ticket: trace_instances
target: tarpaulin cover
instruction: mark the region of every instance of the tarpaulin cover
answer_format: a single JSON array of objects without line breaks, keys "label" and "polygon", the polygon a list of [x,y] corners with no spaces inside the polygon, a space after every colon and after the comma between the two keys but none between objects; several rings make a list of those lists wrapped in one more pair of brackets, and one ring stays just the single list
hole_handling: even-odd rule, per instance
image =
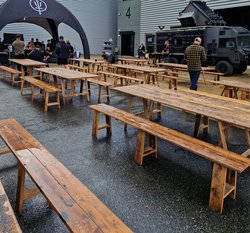
[{"label": "tarpaulin cover", "polygon": [[49,32],[56,41],[58,40],[58,26],[60,23],[64,23],[76,31],[79,35],[81,39],[85,58],[89,58],[90,54],[88,41],[85,33],[81,25],[74,15],[66,8],[61,4],[54,0],[8,0],[0,5],[0,30],[8,24],[13,23],[22,22],[31,23],[40,26]]}]

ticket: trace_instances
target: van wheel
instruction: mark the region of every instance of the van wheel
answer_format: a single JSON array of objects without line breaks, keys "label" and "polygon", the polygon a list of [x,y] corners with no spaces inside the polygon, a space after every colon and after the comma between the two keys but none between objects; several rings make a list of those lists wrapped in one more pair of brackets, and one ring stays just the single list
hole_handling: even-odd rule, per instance
[{"label": "van wheel", "polygon": [[229,62],[225,60],[221,60],[223,61],[219,61],[216,65],[216,71],[219,72],[224,73],[225,76],[228,76],[233,74],[233,67],[230,62]]}]

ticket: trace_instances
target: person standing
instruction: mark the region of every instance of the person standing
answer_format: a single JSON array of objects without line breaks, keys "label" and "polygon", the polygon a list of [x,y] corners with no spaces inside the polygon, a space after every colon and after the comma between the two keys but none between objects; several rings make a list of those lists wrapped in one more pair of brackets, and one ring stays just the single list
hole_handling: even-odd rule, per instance
[{"label": "person standing", "polygon": [[146,48],[145,50],[145,45],[142,43],[141,43],[138,49],[138,58],[145,58],[145,52]]},{"label": "person standing", "polygon": [[68,51],[66,42],[64,41],[64,37],[62,36],[59,37],[59,42],[56,43],[56,45],[55,49],[56,53],[58,56],[58,62],[57,60],[58,65],[63,66],[67,65],[68,63]]},{"label": "person standing", "polygon": [[66,41],[67,47],[69,58],[73,58],[74,56],[74,49],[70,42],[69,41],[69,40]]},{"label": "person standing", "polygon": [[201,46],[201,43],[202,41],[200,37],[196,37],[192,45],[188,46],[186,49],[184,53],[184,57],[187,63],[190,79],[190,89],[193,90],[197,90],[198,88],[197,84],[201,71],[201,66],[202,62],[206,61],[207,58],[205,50],[203,46]]},{"label": "person standing", "polygon": [[169,62],[169,58],[171,51],[170,43],[169,40],[166,40],[164,43],[164,47],[162,51],[162,55],[164,56],[162,56],[163,62]]},{"label": "person standing", "polygon": [[18,36],[17,34],[16,39],[12,44],[12,46],[14,50],[14,55],[16,59],[21,59],[25,58],[24,48],[25,46],[24,42],[21,40],[21,36],[19,34]]},{"label": "person standing", "polygon": [[[12,46],[14,50],[14,55],[15,59],[23,59],[25,58],[25,54],[24,49],[25,45],[23,41],[21,39],[21,35],[16,35],[16,39],[12,44]],[[17,64],[17,68],[20,72],[21,68],[21,65]],[[26,67],[25,69],[24,68],[26,74]]]}]

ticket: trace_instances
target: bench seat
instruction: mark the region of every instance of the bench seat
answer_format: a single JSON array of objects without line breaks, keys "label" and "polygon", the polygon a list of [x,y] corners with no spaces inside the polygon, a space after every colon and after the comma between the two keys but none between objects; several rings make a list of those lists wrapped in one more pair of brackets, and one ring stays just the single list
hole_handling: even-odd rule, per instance
[{"label": "bench seat", "polygon": [[[90,79],[87,79],[89,91],[90,94],[90,84],[94,84],[98,85],[98,103],[101,103],[102,98],[106,97],[107,98],[107,102],[110,102],[110,88],[112,85],[111,83],[103,81],[93,78],[88,78]],[[105,88],[106,90],[106,95],[102,95],[102,89]]]},{"label": "bench seat", "polygon": [[11,74],[12,86],[17,83],[21,83],[21,79],[20,81],[16,81],[15,79],[15,75],[21,75],[22,73],[22,72],[12,68],[5,66],[0,66],[0,70],[4,71],[3,72],[3,79],[6,80],[7,76],[6,77],[6,73],[10,73]]},{"label": "bench seat", "polygon": [[68,69],[75,70],[83,72],[88,72],[88,67],[87,66],[83,67],[75,65],[68,64],[66,67],[67,67]]},{"label": "bench seat", "polygon": [[214,76],[213,80],[216,81],[220,81],[220,77],[225,75],[224,74],[224,73],[213,71],[203,71],[205,75],[206,74],[213,75]]},{"label": "bench seat", "polygon": [[134,83],[141,84],[139,83],[143,84],[144,82],[143,80],[136,78],[132,77],[119,74],[108,72],[103,71],[99,71],[98,74],[102,75],[104,77],[104,81],[107,81],[107,78],[111,78],[115,79],[113,80],[115,88],[117,85],[118,87],[118,80],[120,80],[120,85],[123,85],[136,84]]},{"label": "bench seat", "polygon": [[[60,99],[59,94],[61,91],[62,90],[58,88],[40,80],[30,76],[24,76],[22,77],[21,78],[22,81],[21,86],[21,95],[23,95],[24,86],[24,82],[26,82],[30,83],[31,87],[31,96],[32,102],[34,101],[34,97],[35,95],[34,91],[34,87],[36,87],[45,92],[37,95],[41,95],[45,97],[45,105],[44,109],[46,113],[48,111],[48,107],[53,106],[57,106],[59,110],[60,108]],[[49,96],[51,93],[54,94],[56,94],[56,101],[54,102],[49,102]]]},{"label": "bench seat", "polygon": [[16,218],[10,203],[8,198],[6,194],[2,184],[0,180],[0,232],[13,233],[20,233],[22,232]]},{"label": "bench seat", "polygon": [[[216,146],[168,128],[126,112],[105,104],[89,106],[94,110],[92,135],[95,140],[97,138],[97,134],[100,129],[107,129],[107,134],[111,134],[112,131],[111,126],[111,117],[134,127],[138,130],[135,156],[135,160],[138,165],[141,165],[145,156],[152,155],[156,158],[157,156],[157,138],[164,140],[191,152],[208,160],[213,162],[212,183],[211,181],[210,199],[209,204],[210,208],[216,211],[222,212],[224,199],[228,196],[235,198],[236,196],[236,186],[237,172],[242,172],[250,166],[250,159],[244,157]],[[106,116],[106,123],[101,125],[99,123],[99,114],[102,113]],[[150,135],[149,146],[145,147],[145,138],[147,132]],[[231,174],[229,179],[229,174]]]},{"label": "bench seat", "polygon": [[[63,222],[71,232],[82,232],[91,233],[104,232],[108,233],[113,232],[133,232],[113,213],[82,183],[61,163],[42,145],[17,122],[13,119],[0,120],[0,136],[18,160],[18,176],[17,199],[17,210],[20,215],[22,212],[23,201],[29,199],[38,194],[43,194],[46,199],[55,210]],[[24,184],[25,182],[25,173],[30,176],[37,188],[38,189],[33,189],[25,190]]]}]

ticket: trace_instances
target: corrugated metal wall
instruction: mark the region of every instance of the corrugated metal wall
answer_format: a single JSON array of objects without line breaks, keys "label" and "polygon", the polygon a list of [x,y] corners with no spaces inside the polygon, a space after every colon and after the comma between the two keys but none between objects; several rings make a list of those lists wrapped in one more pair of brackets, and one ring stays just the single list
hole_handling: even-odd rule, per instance
[{"label": "corrugated metal wall", "polygon": [[[180,23],[177,19],[179,13],[186,7],[190,0],[141,0],[141,12],[140,37],[141,41],[145,41],[145,33],[155,32],[155,31],[159,30],[158,26],[165,26],[165,28],[176,25],[180,25]],[[250,0],[206,0],[207,4],[212,10],[230,8],[242,6],[250,6]]]},{"label": "corrugated metal wall", "polygon": [[[90,47],[91,54],[100,54],[102,49],[103,42],[112,37],[116,45],[117,31],[117,0],[58,0],[58,2],[62,4],[74,14],[79,21],[83,28],[87,36]],[[46,42],[51,37],[46,31],[39,27],[29,24],[19,23],[7,25],[0,33],[0,38],[3,38],[2,32],[9,33],[20,33],[24,34],[25,42],[29,41],[31,37],[38,38]],[[82,51],[82,47],[79,35],[72,29],[62,23],[59,27],[59,35],[63,35],[66,39],[70,40],[72,44],[76,47],[76,50]],[[1,5],[6,0],[0,0]],[[28,1],[26,0],[19,0],[22,1]]]}]

